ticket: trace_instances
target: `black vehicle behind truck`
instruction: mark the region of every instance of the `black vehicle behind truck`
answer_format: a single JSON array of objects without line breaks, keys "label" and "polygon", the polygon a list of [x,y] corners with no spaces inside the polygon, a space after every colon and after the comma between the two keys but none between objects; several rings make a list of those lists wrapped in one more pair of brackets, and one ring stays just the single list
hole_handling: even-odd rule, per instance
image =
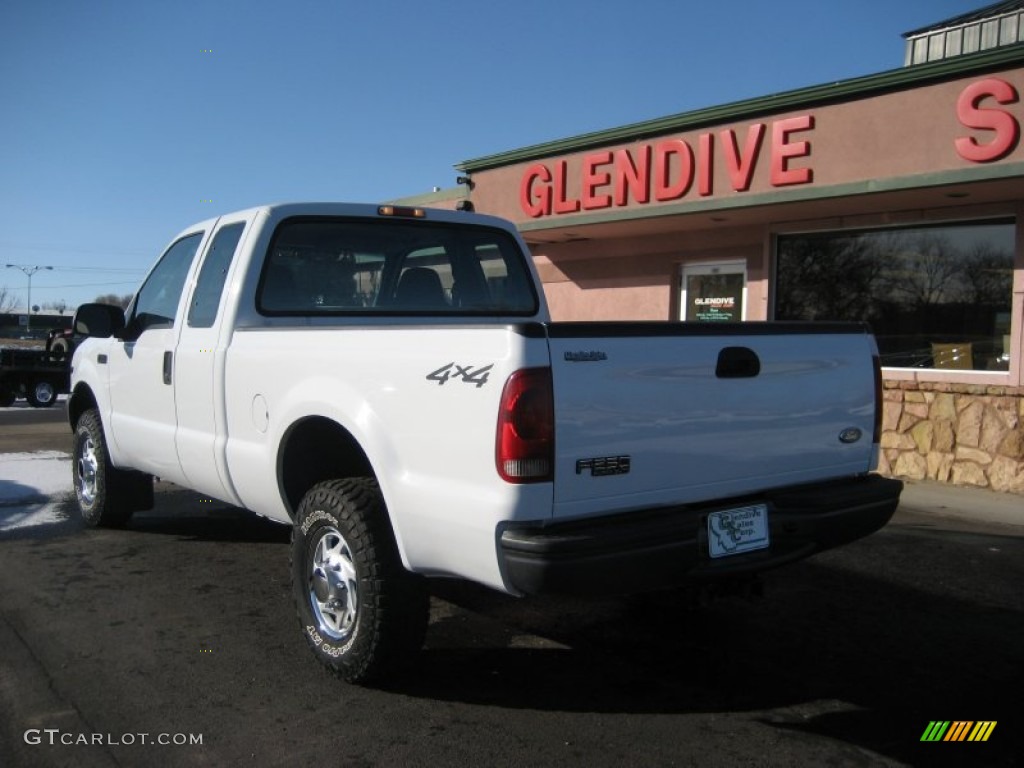
[{"label": "black vehicle behind truck", "polygon": [[11,406],[18,397],[25,397],[33,407],[50,407],[57,401],[58,395],[69,391],[69,370],[70,356],[45,350],[12,348],[2,348],[0,352],[0,407]]}]

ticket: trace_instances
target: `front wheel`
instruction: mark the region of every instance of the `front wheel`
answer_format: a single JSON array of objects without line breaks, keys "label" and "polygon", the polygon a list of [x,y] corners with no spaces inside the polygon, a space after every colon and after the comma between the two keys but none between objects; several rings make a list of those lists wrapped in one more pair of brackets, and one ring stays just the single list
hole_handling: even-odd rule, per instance
[{"label": "front wheel", "polygon": [[291,549],[292,590],[302,631],[315,655],[328,669],[351,683],[370,683],[386,678],[413,660],[422,646],[429,615],[429,598],[422,578],[404,570],[391,530],[384,503],[376,481],[366,478],[322,482],[313,487],[301,501],[293,530]]},{"label": "front wheel", "polygon": [[73,458],[73,481],[80,513],[84,522],[91,527],[119,527],[125,525],[134,511],[151,508],[153,503],[152,477],[141,473],[117,469],[112,465],[98,411],[90,409],[81,416],[75,430]]}]

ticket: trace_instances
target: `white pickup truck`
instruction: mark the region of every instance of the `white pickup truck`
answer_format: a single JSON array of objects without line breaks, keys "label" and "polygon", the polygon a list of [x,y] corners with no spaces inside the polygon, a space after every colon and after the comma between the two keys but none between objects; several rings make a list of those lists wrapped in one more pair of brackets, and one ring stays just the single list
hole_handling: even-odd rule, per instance
[{"label": "white pickup truck", "polygon": [[68,414],[74,434],[74,483],[82,516],[90,526],[125,525],[132,512],[152,507],[154,475],[292,527],[291,576],[301,630],[318,659],[348,681],[372,682],[416,655],[429,621],[425,577],[461,577],[511,594],[632,592],[736,580],[866,535],[886,524],[898,503],[901,483],[875,475],[880,423],[880,375],[875,341],[864,326],[846,324],[551,323],[531,260],[512,224],[469,212],[345,204],[287,204],[256,208],[198,223],[177,236],[156,263],[126,311],[94,303],[78,308],[74,330],[86,337],[74,354]]}]

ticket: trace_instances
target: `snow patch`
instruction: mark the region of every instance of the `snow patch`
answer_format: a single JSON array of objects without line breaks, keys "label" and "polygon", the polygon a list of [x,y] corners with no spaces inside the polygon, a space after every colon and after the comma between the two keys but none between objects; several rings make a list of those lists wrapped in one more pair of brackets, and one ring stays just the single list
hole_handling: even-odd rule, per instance
[{"label": "snow patch", "polygon": [[55,523],[64,519],[59,512],[59,503],[73,491],[70,454],[58,451],[42,451],[31,453],[18,453],[0,454],[0,532],[16,529]]}]

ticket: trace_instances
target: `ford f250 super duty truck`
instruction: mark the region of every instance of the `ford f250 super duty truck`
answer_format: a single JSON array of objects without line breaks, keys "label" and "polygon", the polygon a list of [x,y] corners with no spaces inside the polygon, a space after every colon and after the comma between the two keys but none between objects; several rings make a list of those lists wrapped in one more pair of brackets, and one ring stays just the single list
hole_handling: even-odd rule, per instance
[{"label": "ford f250 super duty truck", "polygon": [[302,633],[320,661],[349,681],[371,682],[415,655],[429,622],[425,577],[460,577],[512,594],[634,592],[744,578],[871,533],[890,520],[902,485],[874,474],[879,441],[880,377],[876,346],[865,326],[852,324],[552,322],[525,246],[510,223],[484,215],[383,205],[287,204],[256,208],[198,223],[177,236],[156,263],[125,313],[105,305],[84,305],[75,316],[75,333],[86,337],[75,352],[68,412],[74,435],[74,484],[82,517],[93,526],[116,526],[152,504],[154,476],[292,526],[291,581]]}]

